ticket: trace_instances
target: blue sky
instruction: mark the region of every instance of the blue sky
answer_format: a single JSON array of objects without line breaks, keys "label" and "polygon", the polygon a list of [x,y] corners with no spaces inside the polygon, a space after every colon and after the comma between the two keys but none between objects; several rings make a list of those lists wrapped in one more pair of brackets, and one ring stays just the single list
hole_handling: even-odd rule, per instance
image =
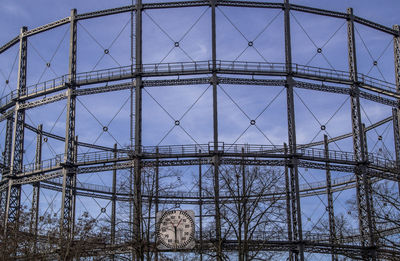
[{"label": "blue sky", "polygon": [[[212,140],[211,88],[207,85],[186,87],[180,86],[165,88],[146,88],[143,95],[143,141],[145,145],[157,145],[207,143]],[[226,142],[281,145],[287,141],[286,100],[284,87],[273,87],[221,85],[219,89],[219,108],[220,140]],[[143,14],[144,30],[143,56],[146,63],[173,62],[211,59],[210,38],[210,10],[206,6],[187,9],[165,10],[148,10]],[[283,62],[283,13],[279,10],[261,10],[218,7],[217,12],[217,59],[262,62]],[[300,64],[339,70],[347,70],[346,24],[341,20],[294,12],[291,18],[292,33],[293,61]],[[121,66],[130,65],[130,14],[123,14],[114,16],[83,21],[78,24],[78,72],[83,72]],[[119,147],[129,145],[129,91],[78,97],[77,132],[81,141],[111,146],[118,141]],[[347,96],[313,92],[296,88],[295,96],[298,143],[322,140],[324,132],[320,132],[320,125],[326,125],[327,133],[332,137],[351,132],[350,103]],[[31,29],[71,15],[69,9],[76,8],[81,13],[130,4],[131,1],[122,0],[108,1],[53,1],[5,0],[0,11],[0,44],[4,44],[18,34],[22,25]],[[68,42],[68,26],[61,27],[31,38],[29,47],[28,83],[33,84],[60,76],[67,72]],[[391,37],[357,24],[357,45],[359,72],[390,82],[394,82],[393,53]],[[394,24],[400,24],[400,2],[395,0],[389,1],[291,1],[296,4],[345,12],[347,7],[353,7],[356,15],[390,27]],[[65,100],[27,111],[27,123],[34,125],[44,123],[44,130],[63,135],[65,130]],[[392,128],[390,124],[378,128],[376,132],[368,133],[369,150],[378,153],[386,150],[393,155]],[[10,76],[9,88],[0,80],[4,93],[15,88],[16,70],[12,65],[15,58],[17,46],[0,55],[0,69],[6,77]],[[391,108],[363,100],[363,122],[368,125],[391,115]],[[63,153],[64,147],[61,142],[49,141],[49,145],[44,146],[44,158],[51,158],[56,154]],[[302,183],[324,180],[324,172],[301,170],[303,177]],[[35,136],[27,132],[25,145],[28,146],[25,162],[33,160]],[[335,150],[352,151],[351,139],[330,145]],[[109,177],[102,180],[93,175],[81,181],[99,184],[109,184]],[[312,209],[314,202],[303,201],[306,210]],[[257,118],[257,128],[249,125],[249,119]],[[174,120],[181,120],[181,127],[174,127]],[[322,55],[316,53],[316,47],[323,47]],[[248,40],[254,41],[254,47],[248,48]],[[180,48],[173,47],[175,41],[180,41]],[[185,190],[190,185],[184,184],[179,188]],[[104,49],[109,49],[110,55],[104,55]],[[378,67],[371,65],[378,59]],[[104,126],[108,127],[108,132],[102,132]],[[383,142],[377,140],[378,136],[383,136]],[[344,203],[347,196],[342,194]],[[81,148],[80,153],[87,152]],[[51,66],[46,68],[49,61]]]},{"label": "blue sky", "polygon": [[[205,7],[191,8],[189,13],[182,9],[170,10],[151,10],[144,14],[144,62],[150,63],[198,60],[209,60],[211,55],[210,48],[209,12]],[[217,10],[218,34],[218,60],[243,60],[277,62],[282,62],[284,55],[281,45],[283,44],[282,24],[283,14],[278,10],[265,10],[244,9],[240,11],[232,8],[221,8]],[[293,62],[327,68],[333,65],[334,69],[347,70],[346,28],[341,20],[320,17],[296,12],[292,18],[292,30]],[[78,71],[82,72],[122,65],[129,65],[129,17],[128,13],[91,21],[82,21],[82,25],[78,28]],[[62,1],[55,5],[49,1],[6,1],[2,10],[0,25],[3,33],[0,38],[0,42],[4,43],[19,33],[20,26],[26,25],[30,29],[68,16],[71,8],[77,8],[79,13],[130,4],[130,1],[67,1]],[[29,51],[30,65],[28,69],[28,83],[33,84],[37,82],[47,80],[66,73],[68,64],[62,61],[67,58],[68,34],[68,27],[64,26],[53,31],[32,38],[32,45]],[[294,1],[292,3],[345,12],[347,7],[352,6],[356,15],[378,22],[390,27],[396,23],[396,17],[400,4],[396,1],[386,1],[382,4],[375,1],[342,1],[338,2],[324,1]],[[168,110],[176,111],[173,117],[179,118],[179,112],[190,106],[195,101],[184,97],[199,97],[208,86],[182,91],[181,87],[171,87],[173,95],[165,96],[162,89],[153,94],[155,99],[166,99],[163,106]],[[390,41],[389,37],[359,25],[359,31],[374,58],[378,57]],[[192,117],[198,119],[199,126],[187,121],[189,131],[203,130],[198,135],[202,143],[207,143],[212,137],[202,137],[204,132],[202,126],[209,129],[211,124],[201,116],[208,109],[209,89],[194,109]],[[387,49],[379,63],[385,80],[393,81],[392,47]],[[372,61],[363,45],[358,40],[359,64],[359,72],[369,72]],[[275,19],[264,33],[254,42],[262,57],[250,47],[241,54],[248,43],[230,23],[232,22],[250,40],[256,36],[271,19]],[[226,120],[226,124],[236,129],[235,124],[239,124],[244,115],[238,112],[231,121],[224,113],[225,107],[232,118],[230,111],[239,109],[221,106],[221,114]],[[317,46],[322,46],[335,31],[339,29],[335,35],[327,44],[323,51],[326,57],[317,55],[310,61],[315,54],[315,48],[301,27],[305,29]],[[265,107],[265,103],[255,102],[250,92],[239,106],[245,106],[250,103],[254,106],[260,105],[257,111],[254,107],[247,110],[254,110],[254,116]],[[173,43],[169,37],[176,41],[182,37],[189,27],[200,15],[201,18],[181,42],[182,49],[170,49]],[[106,56],[99,62],[103,52],[120,31],[122,32],[111,48],[112,59]],[[145,103],[147,98],[152,110],[151,115],[162,115],[161,108],[152,107],[150,95],[144,95]],[[182,108],[174,105],[176,91],[187,103]],[[54,55],[52,70],[47,69],[43,74],[43,58],[47,61]],[[381,74],[374,67],[370,73],[373,77],[382,78]],[[283,130],[277,126],[270,135],[280,136]],[[100,113],[113,115],[117,112],[106,109]],[[234,141],[240,132],[224,139]],[[273,143],[282,144],[283,139],[276,138]],[[236,93],[241,97],[241,91],[233,90],[232,99]],[[276,103],[284,100],[284,95],[279,95]],[[220,104],[229,103],[229,98],[225,97]],[[161,141],[164,133],[160,133],[155,136]],[[143,125],[153,126],[151,121],[145,121]],[[12,62],[14,53],[5,58]],[[162,121],[169,121],[168,116],[164,114]],[[309,96],[305,93],[305,97],[301,96],[306,103]],[[159,143],[155,141],[147,143],[151,146]],[[160,30],[159,25],[166,31],[168,36]],[[320,106],[325,103],[321,101],[314,106]],[[307,143],[303,141],[299,132],[300,143]],[[182,142],[194,142],[190,138]],[[190,58],[182,52],[190,53]],[[149,135],[149,139],[154,137],[153,133]],[[255,92],[254,96],[262,97]],[[222,128],[225,122],[221,121]],[[302,117],[299,112],[298,119]],[[100,45],[95,43],[94,38]]]}]

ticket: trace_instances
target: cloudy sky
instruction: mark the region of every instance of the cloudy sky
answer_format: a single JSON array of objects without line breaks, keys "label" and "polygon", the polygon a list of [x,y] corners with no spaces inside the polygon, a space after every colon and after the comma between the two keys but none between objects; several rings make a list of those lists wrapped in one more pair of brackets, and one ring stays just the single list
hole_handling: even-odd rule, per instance
[{"label": "cloudy sky", "polygon": [[[143,94],[143,141],[144,145],[206,144],[212,140],[212,89],[207,85],[183,87],[145,88]],[[280,145],[287,141],[286,98],[283,87],[238,86],[221,84],[218,90],[220,140],[226,143]],[[143,58],[145,63],[205,61],[211,59],[210,28],[210,10],[207,6],[186,9],[164,10],[146,10],[143,15]],[[283,35],[283,14],[281,10],[258,10],[242,8],[217,7],[217,59],[231,61],[274,62],[279,63],[284,62]],[[294,63],[337,70],[348,70],[345,21],[296,12],[292,12],[291,18],[293,59]],[[78,73],[130,65],[131,61],[130,29],[130,13],[82,21],[78,25]],[[129,90],[119,92],[77,97],[77,133],[79,140],[112,147],[116,142],[120,148],[129,145],[130,125],[129,121],[130,105]],[[347,96],[313,92],[296,88],[295,96],[298,143],[323,140],[323,133],[332,137],[351,132],[350,103]],[[77,8],[78,14],[108,8],[132,4],[126,0],[103,1],[93,0],[80,1],[20,0],[3,0],[0,16],[0,45],[17,36],[22,25],[30,29],[70,16],[70,9]],[[30,38],[28,48],[28,86],[62,76],[68,72],[68,25],[50,31]],[[359,72],[381,80],[394,82],[394,75],[392,37],[360,25],[356,25],[356,44]],[[298,0],[291,3],[344,12],[347,7],[353,7],[356,15],[390,27],[395,24],[400,24],[400,2],[396,0],[376,1],[314,1]],[[65,131],[65,100],[27,111],[27,123],[36,126],[43,123],[44,130],[63,136]],[[16,87],[17,67],[14,63],[18,49],[17,45],[0,56],[0,83],[3,95]],[[369,150],[377,154],[393,156],[392,127],[389,123],[368,134]],[[391,115],[391,108],[367,101],[362,101],[363,121],[367,126]],[[44,147],[44,158],[51,158],[63,152],[64,146],[61,142],[49,141]],[[26,162],[32,162],[34,154],[35,135],[26,133]],[[352,151],[351,139],[331,144],[334,150]],[[325,179],[312,177],[304,170],[302,184]],[[305,201],[306,208],[312,212],[314,203]],[[104,184],[109,182],[94,179],[87,181]],[[256,120],[256,126],[250,126],[250,120]],[[181,122],[179,126],[173,125],[177,119]],[[317,48],[322,48],[322,53],[316,53]],[[86,148],[81,148],[80,153],[87,152]],[[248,47],[249,40],[255,45]],[[179,47],[174,47],[175,42],[179,42]],[[321,132],[321,125],[327,128]],[[377,67],[372,63],[377,60]]]},{"label": "cloudy sky", "polygon": [[[190,88],[172,87],[168,90],[150,89],[144,93],[144,127],[148,130],[143,133],[147,145],[179,143],[206,143],[211,140],[210,104],[211,92],[207,85]],[[209,60],[211,56],[210,45],[210,13],[207,7],[185,9],[163,10],[149,10],[144,13],[144,62],[149,63]],[[238,142],[282,144],[285,140],[285,116],[275,112],[282,111],[285,98],[281,88],[252,87],[243,97],[243,91],[232,86],[221,86],[220,95],[221,140],[231,143],[239,138]],[[261,10],[218,7],[217,12],[217,59],[231,61],[284,62],[282,26],[283,14],[280,10]],[[292,29],[293,61],[300,64],[347,71],[346,27],[344,21],[340,20],[292,12]],[[130,14],[120,15],[80,22],[78,26],[78,72],[130,65]],[[62,1],[58,3],[43,1],[5,1],[0,17],[1,35],[0,42],[4,43],[18,34],[22,25],[30,29],[68,16],[73,7],[80,13],[130,4],[132,1]],[[67,73],[68,37],[68,27],[64,26],[31,38],[29,46],[28,85],[55,78]],[[357,46],[359,71],[376,78],[394,82],[391,37],[357,25]],[[300,90],[296,96],[299,143],[306,143],[313,139],[318,132],[319,125],[328,120],[344,101],[342,97],[324,100]],[[399,22],[396,15],[400,7],[398,1],[377,2],[353,1],[294,1],[292,3],[345,12],[347,7],[352,6],[355,14],[390,27]],[[125,92],[122,96],[118,94],[99,95],[96,100],[116,98],[126,106],[111,109],[107,106],[93,108],[93,97],[81,97],[83,110],[90,114],[96,112],[101,125],[95,127],[85,120],[83,129],[103,127],[121,110],[110,126],[110,133],[114,132],[116,139],[110,139],[110,145],[117,139],[121,146],[130,141],[119,141],[129,133],[112,130],[114,122],[125,121],[129,108]],[[0,65],[3,75],[10,76],[11,84],[16,76],[16,66],[12,67],[17,47],[4,54]],[[330,123],[336,127],[327,134],[346,132],[337,123],[347,118],[348,106],[343,106],[341,113],[337,113]],[[273,100],[268,109],[261,115],[257,124],[264,133],[253,127],[243,134],[249,124],[248,117],[255,118]],[[48,117],[47,127],[63,132],[63,124],[58,123],[53,127],[60,113],[54,113],[55,120]],[[310,115],[309,111],[313,112],[320,122],[310,119],[318,131],[307,130],[310,124],[302,125]],[[198,100],[182,120],[182,126],[174,128],[172,123]],[[382,108],[376,108],[368,112],[370,118],[381,117]],[[84,141],[89,133],[80,132],[78,124],[78,133]],[[327,102],[334,103],[328,112],[324,108]],[[316,53],[316,47],[323,47],[322,55]],[[378,66],[372,67],[373,61],[379,58]],[[156,123],[162,123],[163,128],[153,128]],[[254,40],[254,47],[248,47],[248,41]],[[179,48],[172,47],[179,40]],[[104,134],[99,140],[110,137]],[[105,49],[109,50],[109,55],[104,54]],[[320,111],[326,115],[316,115]],[[46,68],[46,62],[52,66]],[[9,84],[12,89],[16,85]]]}]

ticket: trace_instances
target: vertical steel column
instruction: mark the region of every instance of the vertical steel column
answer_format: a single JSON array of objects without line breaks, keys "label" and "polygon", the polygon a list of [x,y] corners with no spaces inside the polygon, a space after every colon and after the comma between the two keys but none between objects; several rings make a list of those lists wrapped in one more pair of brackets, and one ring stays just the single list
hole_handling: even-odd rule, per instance
[{"label": "vertical steel column", "polygon": [[400,91],[400,26],[398,25],[394,25],[393,28],[396,32],[397,30],[397,34],[398,35],[394,36],[394,56],[395,70],[395,74],[396,90],[398,94]]},{"label": "vertical steel column", "polygon": [[3,174],[3,176],[11,173],[10,167],[11,169],[11,161],[13,136],[13,125],[14,119],[13,117],[9,117],[8,119],[7,117],[6,127],[6,131],[5,144],[3,156],[4,161],[5,171]]},{"label": "vertical steel column", "polygon": [[295,256],[296,260],[300,259],[302,261],[304,260],[304,250],[302,230],[301,210],[299,189],[298,166],[298,160],[296,156],[296,130],[295,123],[294,100],[294,93],[293,88],[295,84],[294,80],[292,78],[292,62],[291,43],[290,20],[290,7],[289,0],[285,0],[284,5],[285,10],[284,10],[285,44],[285,56],[287,76],[286,76],[287,102],[288,126],[289,150],[291,157],[291,161],[289,166],[290,174],[291,199],[292,229],[293,240],[298,241],[298,252]]},{"label": "vertical steel column", "polygon": [[[33,253],[36,253],[36,246],[38,223],[39,208],[40,192],[40,182],[35,182],[34,184],[33,182],[32,199],[31,215],[30,228],[30,232],[34,237],[34,241],[32,246],[33,250]],[[40,170],[41,168],[42,154],[42,141],[43,137],[42,132],[43,126],[41,123],[38,127],[37,139],[35,159],[35,170]]]},{"label": "vertical steel column", "polygon": [[327,204],[327,208],[329,219],[330,244],[332,245],[332,254],[331,252],[332,261],[337,261],[338,257],[333,246],[333,245],[337,243],[336,231],[335,220],[334,212],[333,199],[332,187],[331,178],[330,167],[328,162],[329,158],[329,149],[328,136],[324,134],[324,143],[325,157],[327,161],[326,164],[326,184]]},{"label": "vertical steel column", "polygon": [[[155,187],[156,185],[155,192],[155,214],[156,216],[159,210],[159,149],[157,146],[156,150],[156,154],[157,156],[156,160],[155,179]],[[159,249],[155,248],[155,261],[158,261],[158,250]],[[155,236],[155,241],[153,242],[156,242],[157,236],[155,233],[154,238]]]},{"label": "vertical steel column", "polygon": [[356,187],[359,221],[359,227],[362,246],[369,249],[365,249],[363,258],[376,260],[375,243],[373,229],[373,221],[370,197],[370,185],[366,171],[366,155],[364,141],[364,133],[362,129],[359,93],[359,86],[357,68],[356,50],[354,28],[354,17],[352,8],[347,8],[348,17],[347,21],[348,35],[348,54],[350,79],[352,82],[350,95],[351,97],[351,114],[352,122],[353,144],[355,159],[357,161],[357,165],[355,169],[356,181]]},{"label": "vertical steel column", "polygon": [[[116,166],[117,162],[114,162],[114,166],[112,180],[112,200],[111,223],[111,244],[114,245],[116,244],[115,240],[116,220],[116,196],[117,176],[117,171]],[[114,144],[114,151],[113,149],[114,154],[114,158],[117,159],[117,144]],[[113,253],[112,258],[114,261],[114,255]]]},{"label": "vertical steel column", "polygon": [[218,84],[217,70],[216,59],[217,56],[216,51],[216,0],[210,0],[211,8],[211,12],[212,12],[211,16],[212,22],[211,20],[212,32],[212,77],[211,82],[213,86],[213,135],[214,149],[218,148],[218,106],[217,108],[218,102],[217,90]]},{"label": "vertical steel column", "polygon": [[73,194],[72,201],[72,233],[74,236],[75,231],[76,203],[76,183],[77,175],[76,177],[77,170],[76,163],[77,165],[78,153],[78,136],[75,136],[74,143],[74,154],[73,163],[75,167],[74,166],[74,171],[75,175],[73,176],[72,183],[72,196]]},{"label": "vertical steel column", "polygon": [[[394,61],[396,89],[396,93],[400,93],[400,29],[399,25],[395,25],[394,24],[393,29],[397,31],[397,35],[393,37],[395,38],[393,40],[394,52]],[[393,108],[393,121],[394,139],[395,149],[396,161],[396,165],[399,170],[400,168],[400,138],[399,117],[400,99],[397,99],[397,108]],[[400,195],[400,182],[398,182],[398,187],[399,193]]]},{"label": "vertical steel column", "polygon": [[[198,172],[199,186],[199,237],[200,247],[199,245],[200,253],[200,261],[203,261],[203,223],[202,217],[203,219],[202,208],[202,169],[201,158],[199,158],[199,168]],[[201,154],[201,150],[199,150],[199,154]]]},{"label": "vertical steel column", "polygon": [[[247,192],[246,185],[247,187],[246,180],[245,158],[243,157],[242,157],[242,190],[243,210],[243,219],[244,231],[244,235],[243,240],[244,238],[243,247],[243,260],[247,261],[248,259],[249,261],[248,250],[248,234],[249,222],[247,219],[247,205],[248,193],[247,195],[246,190]],[[242,153],[244,156],[244,149],[242,146]]]},{"label": "vertical steel column", "polygon": [[[400,170],[400,124],[400,116],[399,109],[397,108],[392,108],[393,125],[394,137],[395,152],[396,160],[396,166],[399,172]],[[398,183],[398,188],[399,194],[400,196],[400,180]]]},{"label": "vertical steel column", "polygon": [[366,133],[367,135],[366,127],[364,123],[362,123],[361,128],[362,128],[363,138],[363,142],[365,157],[366,160],[368,160],[368,147],[367,138]]},{"label": "vertical steel column", "polygon": [[60,244],[64,244],[64,240],[69,241],[73,239],[74,215],[74,206],[75,202],[74,187],[76,173],[75,162],[76,155],[74,155],[76,151],[75,128],[76,102],[76,97],[74,93],[76,86],[75,82],[76,76],[77,42],[77,30],[76,9],[72,9],[70,19],[70,35],[69,58],[69,74],[67,96],[67,107],[66,126],[64,158],[63,175],[62,200],[60,226]]},{"label": "vertical steel column", "polygon": [[[288,148],[286,143],[284,143],[285,163],[285,181],[286,201],[286,210],[287,220],[288,240],[290,242],[292,242],[293,238],[292,230],[291,209],[291,202],[289,173],[288,165],[289,165],[287,157],[288,152]],[[288,261],[292,261],[293,259],[293,252],[291,248],[289,251],[289,256]]]},{"label": "vertical steel column", "polygon": [[[14,121],[13,117],[8,117],[7,120],[6,124],[5,145],[3,155],[3,159],[4,159],[3,163],[5,167],[2,173],[2,180],[7,179],[11,172],[11,161],[12,145],[13,139],[12,141],[13,127],[13,121]],[[8,189],[4,189],[3,191],[0,191],[0,197],[1,195],[0,202],[0,223],[1,221],[4,225],[6,221],[5,218],[6,206]]]},{"label": "vertical steel column", "polygon": [[[370,213],[369,211],[371,218],[372,225],[371,223],[372,232],[374,236],[375,244],[376,246],[378,243],[378,238],[375,238],[376,233],[377,235],[375,216],[376,218],[375,211],[373,201],[373,194],[372,183],[367,171],[365,171],[366,181],[364,188],[368,193],[366,193],[367,197],[367,202],[369,202],[370,206]],[[362,124],[362,130],[363,134],[364,142],[363,141],[364,146],[365,158],[367,162],[369,159],[368,151],[367,132],[365,124]]]},{"label": "vertical steel column", "polygon": [[27,31],[27,27],[22,27],[20,35],[19,67],[18,76],[18,98],[15,107],[12,145],[10,175],[6,204],[5,221],[6,221],[5,228],[5,232],[8,228],[8,224],[13,224],[13,229],[18,230],[18,222],[20,207],[21,185],[12,185],[13,177],[18,173],[22,171],[23,165],[24,143],[24,134],[25,110],[18,107],[24,102],[20,100],[20,97],[26,95],[26,81],[27,59],[27,37],[23,34]]},{"label": "vertical steel column", "polygon": [[[134,16],[135,8],[134,1],[136,0],[131,0],[131,5],[130,20],[131,24],[130,33],[130,44],[131,72],[132,78],[131,76],[130,97],[130,129],[130,149],[134,151],[134,145],[135,135],[134,131],[135,127],[135,114],[134,112],[136,108],[135,105],[135,96],[136,88],[135,84],[134,86],[136,69],[135,58],[135,31],[136,30]],[[132,164],[129,170],[129,187],[128,191],[129,195],[129,220],[128,227],[130,228],[131,238],[133,240],[133,209],[134,211],[133,202],[134,202],[133,197],[133,184],[134,168]],[[132,248],[132,259],[134,255],[134,250]]]},{"label": "vertical steel column", "polygon": [[216,237],[216,256],[218,261],[222,261],[222,247],[221,226],[221,222],[219,200],[219,166],[218,129],[218,97],[217,93],[218,81],[217,73],[216,56],[217,56],[216,51],[216,0],[210,0],[211,10],[212,52],[212,78],[211,82],[213,86],[213,141],[214,153],[213,157],[214,171],[214,193],[215,215]]},{"label": "vertical steel column", "polygon": [[141,184],[141,160],[142,134],[142,90],[143,86],[142,79],[142,13],[142,0],[137,0],[136,5],[136,17],[135,23],[136,27],[135,42],[136,70],[135,108],[135,147],[134,170],[134,188],[133,231],[133,239],[132,241],[135,253],[135,260],[144,260],[144,252],[141,231],[142,233],[142,207]]},{"label": "vertical steel column", "polygon": [[[244,250],[242,234],[242,229],[244,221],[241,205],[243,201],[243,195],[241,195],[240,187],[239,182],[241,175],[238,175],[240,174],[236,172],[238,171],[235,166],[235,173],[234,173],[236,177],[237,195],[234,195],[238,198],[236,199],[237,203],[237,210],[238,222],[237,226],[238,232],[237,230],[238,251],[238,261],[244,261]],[[244,171],[244,149],[242,146],[241,152],[242,154],[240,168],[243,173]]]}]

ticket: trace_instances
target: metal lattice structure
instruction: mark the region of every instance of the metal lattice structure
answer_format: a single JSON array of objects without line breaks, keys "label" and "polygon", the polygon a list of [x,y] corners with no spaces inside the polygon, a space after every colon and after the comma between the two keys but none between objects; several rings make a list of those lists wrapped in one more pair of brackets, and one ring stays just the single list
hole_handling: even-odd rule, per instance
[{"label": "metal lattice structure", "polygon": [[[24,259],[35,255],[39,258],[78,258],[100,256],[113,259],[158,260],[181,255],[198,260],[249,260],[253,258],[277,260],[340,260],[344,257],[365,260],[400,260],[398,210],[400,154],[400,33],[398,24],[390,28],[354,15],[351,7],[344,13],[291,4],[286,0],[282,3],[218,0],[145,3],[138,1],[133,5],[81,14],[74,9],[69,17],[31,30],[24,27],[18,36],[0,48],[0,55],[18,47],[18,75],[14,90],[0,98],[3,149],[0,204],[3,234],[1,251],[11,257]],[[284,57],[282,62],[259,61],[220,60],[218,52],[218,15],[225,17],[246,40],[246,48],[255,48],[254,41],[248,39],[224,12],[224,8],[250,8],[260,10],[281,10]],[[329,69],[294,62],[292,27],[296,22],[313,42],[294,14],[298,13],[338,20],[346,24],[347,70]],[[100,45],[82,22],[125,14],[130,15],[131,64],[97,70],[79,71],[79,32],[84,31]],[[30,40],[64,26],[68,27],[68,72],[62,76],[32,85],[27,84],[28,51]],[[362,26],[390,37],[394,50],[394,82],[381,80],[359,72],[357,45],[358,30],[354,26]],[[196,217],[196,243],[194,249],[157,250],[154,224],[157,211],[174,208],[193,209]],[[334,137],[326,131],[326,124],[322,124],[296,90],[348,98],[350,130]],[[123,107],[117,113],[108,124],[103,124],[80,98],[123,92],[130,102],[129,119],[129,133],[118,140],[110,133],[110,125]],[[144,63],[144,16],[173,41],[173,48],[181,50],[191,59],[184,61]],[[283,89],[257,117],[249,117],[239,103],[222,86],[255,86]],[[181,117],[174,117],[148,89],[182,87],[209,86]],[[193,10],[190,8],[205,8],[201,15],[180,40],[176,40],[147,12],[174,9]],[[181,48],[182,40],[205,13],[209,16],[210,60],[196,61]],[[182,120],[209,89],[211,115],[203,115],[210,120],[211,139],[200,143],[182,126]],[[282,92],[285,93],[283,117],[286,122],[284,140],[281,144],[273,144],[259,125],[259,118]],[[144,121],[152,113],[143,109],[150,100],[155,102],[173,121],[173,126],[160,142],[148,145],[144,140]],[[247,118],[249,126],[237,139],[231,142],[223,140],[226,131],[221,125],[221,95],[226,95]],[[65,136],[58,134],[50,128],[43,125],[46,115],[43,111],[37,127],[27,121],[26,113],[64,103]],[[298,102],[303,104],[319,123],[320,140],[299,144]],[[86,110],[102,127],[101,133],[107,133],[116,141],[114,145],[96,143],[101,135],[94,142],[81,137],[77,127],[85,121],[78,116]],[[367,134],[388,124],[394,125],[390,145],[382,144],[394,157],[374,153],[374,147]],[[389,111],[389,116],[372,123],[362,106],[363,100]],[[257,145],[237,142],[252,125],[270,142]],[[193,144],[160,145],[174,128],[182,130]],[[51,149],[50,141],[58,142],[63,151],[53,156],[42,153],[47,145]],[[92,217],[96,225],[86,232],[79,212]],[[353,209],[338,215],[338,199],[342,192],[347,196],[341,204]],[[11,238],[27,243],[8,252],[6,244]],[[103,185],[86,182],[79,177],[104,176]],[[324,206],[310,214],[309,199],[323,202]],[[303,177],[309,169],[316,178],[320,171],[323,175],[317,183]],[[347,152],[337,145],[344,140],[354,150]],[[396,184],[395,189],[380,193],[384,184]],[[25,158],[30,148],[34,157],[33,163]],[[192,176],[180,173],[182,166],[191,171]],[[26,146],[28,134],[36,148]],[[316,211],[322,215],[316,222],[311,218]],[[106,57],[111,56],[109,48],[102,47]],[[21,198],[25,196],[31,202],[24,204]],[[60,209],[49,215],[56,204]],[[384,143],[381,133],[377,141]],[[316,54],[323,54],[320,46]],[[47,61],[47,69],[53,65]]]}]

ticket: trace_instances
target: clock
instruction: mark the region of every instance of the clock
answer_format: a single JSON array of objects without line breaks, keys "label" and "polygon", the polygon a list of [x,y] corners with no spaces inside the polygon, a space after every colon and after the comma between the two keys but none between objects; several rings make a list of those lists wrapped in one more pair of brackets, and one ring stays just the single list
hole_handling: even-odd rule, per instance
[{"label": "clock", "polygon": [[156,223],[157,245],[159,249],[190,249],[194,248],[195,244],[195,238],[194,240],[195,233],[194,212],[191,210],[170,210],[168,211],[162,211],[157,213],[156,218]]}]

